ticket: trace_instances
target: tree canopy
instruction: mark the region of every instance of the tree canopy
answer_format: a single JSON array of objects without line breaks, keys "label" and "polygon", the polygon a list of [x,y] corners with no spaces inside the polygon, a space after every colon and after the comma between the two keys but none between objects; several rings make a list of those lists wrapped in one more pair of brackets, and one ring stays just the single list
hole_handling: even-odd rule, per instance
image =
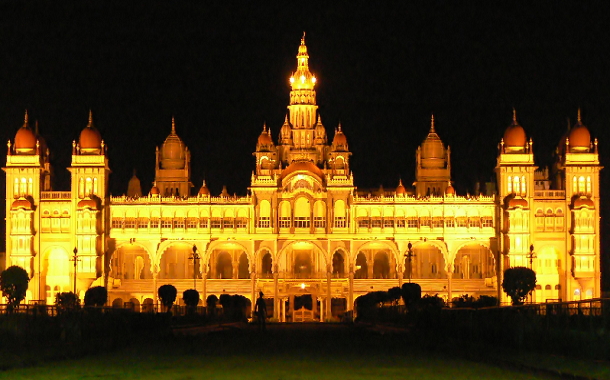
[{"label": "tree canopy", "polygon": [[27,289],[28,289],[29,279],[28,273],[22,268],[18,266],[11,266],[0,274],[0,287],[3,296],[7,299],[8,307],[8,311],[11,312],[15,306],[16,306],[25,298]]},{"label": "tree canopy", "polygon": [[503,289],[511,299],[513,305],[521,305],[530,292],[534,290],[536,285],[536,273],[531,269],[524,267],[515,267],[507,269],[504,273],[504,278],[502,284]]}]

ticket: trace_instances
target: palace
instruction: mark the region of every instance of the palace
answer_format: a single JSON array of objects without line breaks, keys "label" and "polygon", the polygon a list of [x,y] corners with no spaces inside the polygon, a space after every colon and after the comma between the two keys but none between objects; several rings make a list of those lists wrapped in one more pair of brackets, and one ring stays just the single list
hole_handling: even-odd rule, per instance
[{"label": "palace", "polygon": [[104,285],[109,290],[109,305],[148,310],[157,302],[157,289],[164,284],[173,284],[180,292],[193,287],[200,291],[203,306],[208,295],[240,294],[252,301],[262,290],[277,321],[295,320],[295,301],[311,296],[312,301],[307,308],[312,319],[329,320],[352,310],[358,297],[370,291],[386,290],[411,280],[421,285],[423,292],[450,299],[462,295],[492,295],[507,299],[499,286],[504,269],[514,266],[531,266],[537,274],[536,302],[600,297],[599,170],[598,147],[578,114],[578,121],[559,142],[554,167],[540,170],[535,166],[532,145],[515,114],[497,148],[497,191],[473,196],[457,195],[451,183],[451,156],[431,122],[429,133],[416,152],[416,177],[411,189],[400,181],[394,190],[359,191],[354,185],[348,140],[340,124],[336,127],[331,141],[316,109],[316,76],[309,70],[309,58],[304,36],[298,49],[296,71],[292,74],[289,109],[276,143],[264,125],[253,154],[256,160],[247,196],[211,195],[205,183],[192,194],[190,152],[172,120],[171,133],[156,151],[155,184],[149,194],[143,194],[135,173],[124,196],[109,196],[109,164],[106,145],[89,115],[89,123],[72,144],[71,185],[69,192],[52,190],[49,152],[42,137],[26,121],[9,144],[6,166],[6,233],[7,265],[23,266],[32,278],[26,300],[53,303],[55,293],[76,288],[82,297],[90,286]]}]

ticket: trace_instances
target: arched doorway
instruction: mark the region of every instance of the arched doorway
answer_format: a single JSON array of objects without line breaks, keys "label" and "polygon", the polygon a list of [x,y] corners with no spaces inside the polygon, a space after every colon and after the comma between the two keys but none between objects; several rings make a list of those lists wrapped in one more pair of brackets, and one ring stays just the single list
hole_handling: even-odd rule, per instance
[{"label": "arched doorway", "polygon": [[249,267],[249,263],[247,255],[244,251],[240,256],[239,260],[238,269],[238,278],[241,279],[246,279],[250,278]]},{"label": "arched doorway", "polygon": [[[193,279],[195,267],[192,258],[193,248],[192,244],[186,243],[176,243],[166,248],[161,258],[159,268],[159,279]],[[200,276],[199,269],[199,263],[198,261],[197,271],[198,277]]]},{"label": "arched doorway", "polygon": [[332,263],[332,272],[333,276],[337,278],[341,278],[344,277],[345,270],[344,269],[344,263],[345,261],[343,256],[341,252],[337,251],[333,254]]},{"label": "arched doorway", "polygon": [[122,298],[117,298],[113,300],[112,305],[113,308],[123,308],[124,304]]},{"label": "arched doorway", "polygon": [[263,278],[271,278],[272,276],[272,258],[271,253],[267,251],[262,257],[261,274]]},{"label": "arched doorway", "polygon": [[69,257],[67,253],[64,249],[58,247],[52,249],[47,255],[44,264],[43,270],[45,274],[46,303],[50,305],[55,303],[55,296],[57,293],[70,290],[71,278]]},{"label": "arched doorway", "polygon": [[374,257],[373,268],[373,279],[385,279],[389,278],[390,272],[390,266],[388,254],[385,252],[377,252]]},{"label": "arched doorway", "polygon": [[[411,261],[411,278],[436,279],[446,278],[445,261],[442,253],[440,249],[432,244],[428,243],[421,243],[412,248],[413,254]],[[409,264],[408,257],[405,257],[404,275],[407,279],[409,275]]]},{"label": "arched doorway", "polygon": [[146,298],[142,303],[142,312],[153,312],[154,310],[154,303],[153,299],[149,298]]},{"label": "arched doorway", "polygon": [[305,251],[295,251],[294,254],[294,263],[293,272],[296,278],[304,279],[311,278],[312,270],[312,262],[310,253]]},{"label": "arched doorway", "polygon": [[220,279],[231,279],[233,276],[233,270],[232,261],[231,257],[229,253],[222,251],[224,252],[220,252],[216,258],[215,273],[216,274],[215,278]]},{"label": "arched doorway", "polygon": [[356,263],[356,270],[354,276],[357,279],[367,279],[368,277],[368,266],[365,254],[363,252],[359,252],[357,256]]},{"label": "arched doorway", "polygon": [[119,278],[125,280],[135,280],[152,279],[151,262],[148,252],[140,246],[134,245],[126,245],[121,247],[113,254],[111,264],[112,271],[111,276],[115,278]]},{"label": "arched doorway", "polygon": [[129,302],[130,302],[130,306],[133,311],[136,312],[140,312],[140,304],[139,300],[135,298],[131,298]]},{"label": "arched doorway", "polygon": [[477,244],[468,244],[457,251],[454,263],[454,270],[453,279],[481,279],[491,277],[495,274],[495,268],[493,256],[490,250],[487,248]]}]

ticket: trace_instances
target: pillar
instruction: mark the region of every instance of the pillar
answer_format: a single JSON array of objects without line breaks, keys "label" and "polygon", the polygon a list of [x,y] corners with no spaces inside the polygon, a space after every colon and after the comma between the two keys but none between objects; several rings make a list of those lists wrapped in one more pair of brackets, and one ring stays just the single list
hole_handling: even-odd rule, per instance
[{"label": "pillar", "polygon": [[448,288],[447,286],[448,294],[448,306],[450,307],[452,299],[452,282],[453,266],[451,265],[447,274],[448,278]]},{"label": "pillar", "polygon": [[403,275],[404,275],[402,270],[400,269],[403,269],[399,267],[399,272],[397,273],[398,277],[398,281],[399,285],[397,285],[401,288],[402,288],[403,280]]},{"label": "pillar", "polygon": [[319,297],[320,303],[320,322],[324,322],[324,299],[323,297]]},{"label": "pillar", "polygon": [[331,272],[327,270],[327,298],[326,303],[327,301],[326,310],[326,319],[330,319],[332,316],[331,303],[332,299],[331,290]]},{"label": "pillar", "polygon": [[279,318],[278,301],[279,296],[278,281],[279,273],[278,275],[277,271],[273,274],[274,278],[274,319],[278,319]]},{"label": "pillar", "polygon": [[202,299],[202,303],[203,307],[207,308],[207,263],[202,263],[204,264],[200,264],[201,268],[202,282],[202,294],[201,292]]},{"label": "pillar", "polygon": [[251,317],[254,318],[255,305],[256,301],[256,275],[254,271],[253,270],[250,274],[251,280]]},{"label": "pillar", "polygon": [[288,298],[282,298],[281,301],[281,322],[286,322],[286,312],[285,303],[287,299]]},{"label": "pillar", "polygon": [[[294,294],[290,294],[289,299],[289,312],[291,315],[294,318]],[[295,320],[293,318],[293,321]]]},{"label": "pillar", "polygon": [[158,299],[157,282],[158,272],[155,267],[152,276],[153,274],[153,299],[154,305],[157,305],[158,301]]},{"label": "pillar", "polygon": [[349,311],[353,311],[354,299],[353,295],[354,296],[353,292],[354,288],[354,275],[353,271],[350,271],[349,276],[349,288],[348,301],[347,310]]}]

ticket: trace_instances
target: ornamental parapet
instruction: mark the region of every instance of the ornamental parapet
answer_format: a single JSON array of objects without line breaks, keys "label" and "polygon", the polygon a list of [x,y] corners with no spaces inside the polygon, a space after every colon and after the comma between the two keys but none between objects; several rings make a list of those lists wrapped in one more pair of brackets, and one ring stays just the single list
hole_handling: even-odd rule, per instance
[{"label": "ornamental parapet", "polygon": [[72,198],[72,193],[69,191],[43,191],[42,190],[40,199],[43,200],[71,200]]},{"label": "ornamental parapet", "polygon": [[184,197],[159,197],[147,196],[134,198],[123,195],[121,196],[111,196],[110,199],[111,204],[138,204],[142,205],[151,204],[210,204],[249,204],[253,201],[251,196],[229,197],[219,196],[215,197],[203,196],[197,196],[182,198]]},{"label": "ornamental parapet", "polygon": [[534,194],[535,199],[565,199],[565,190],[536,190],[535,189]]},{"label": "ornamental parapet", "polygon": [[422,204],[445,203],[455,204],[460,203],[495,203],[495,196],[486,196],[482,195],[476,196],[428,196],[424,197],[406,196],[373,196],[367,197],[355,195],[354,198],[354,204],[359,203],[363,204],[372,203],[393,203]]}]

